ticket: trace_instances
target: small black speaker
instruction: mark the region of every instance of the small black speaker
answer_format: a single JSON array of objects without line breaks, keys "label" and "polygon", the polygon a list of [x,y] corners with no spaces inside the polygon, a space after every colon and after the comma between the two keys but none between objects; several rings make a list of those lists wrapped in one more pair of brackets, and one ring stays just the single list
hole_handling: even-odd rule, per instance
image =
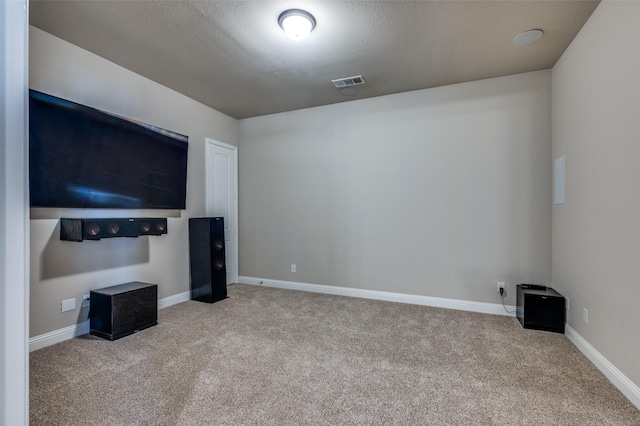
[{"label": "small black speaker", "polygon": [[564,333],[566,317],[565,298],[552,288],[541,286],[533,286],[525,284],[521,284],[517,286],[517,297],[516,316],[524,328],[543,330],[560,333]]},{"label": "small black speaker", "polygon": [[226,268],[224,234],[224,220],[221,216],[211,218],[189,218],[190,279],[191,299],[204,302],[211,303],[227,298],[226,279]]}]

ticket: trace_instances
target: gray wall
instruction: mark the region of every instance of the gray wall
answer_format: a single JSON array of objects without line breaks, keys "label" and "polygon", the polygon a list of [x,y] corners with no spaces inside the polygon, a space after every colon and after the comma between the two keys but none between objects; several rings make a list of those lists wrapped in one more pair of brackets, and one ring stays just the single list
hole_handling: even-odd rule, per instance
[{"label": "gray wall", "polygon": [[[571,307],[568,313],[568,324],[636,384],[640,384],[640,365],[637,360],[640,349],[640,312],[637,307],[640,296],[640,191],[640,57],[638,50],[640,43],[640,2],[605,2],[601,3],[552,71],[553,157],[566,155],[566,204],[553,207],[553,256],[552,269],[553,285],[570,298]],[[582,320],[583,308],[587,308],[589,313],[588,325]]]},{"label": "gray wall", "polygon": [[[189,136],[189,160],[187,196],[187,209],[183,211],[135,211],[31,209],[31,322],[30,327],[31,337],[87,320],[86,309],[60,313],[60,300],[75,297],[79,307],[81,296],[93,289],[128,281],[137,280],[159,284],[159,298],[165,298],[188,290],[188,257],[187,218],[205,214],[204,148],[206,136],[236,146],[238,142],[238,121],[180,94],[31,26],[30,31],[30,70],[29,83],[31,88],[159,126]],[[143,215],[169,215],[168,234],[161,237],[143,237],[135,239],[116,239],[80,243],[59,241],[59,217],[138,217]]]},{"label": "gray wall", "polygon": [[[255,277],[497,303],[496,281],[508,282],[508,303],[515,303],[515,284],[522,282],[549,283],[551,274],[551,204],[550,71],[543,71],[240,120],[239,263],[241,276]],[[290,264],[297,264],[297,273],[290,273]]]}]

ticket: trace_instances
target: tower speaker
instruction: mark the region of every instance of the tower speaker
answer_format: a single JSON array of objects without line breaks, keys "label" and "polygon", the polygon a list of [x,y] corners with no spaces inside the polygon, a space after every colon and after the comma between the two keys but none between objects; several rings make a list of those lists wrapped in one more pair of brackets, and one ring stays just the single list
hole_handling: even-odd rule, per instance
[{"label": "tower speaker", "polygon": [[189,218],[190,277],[191,299],[204,302],[211,303],[227,298],[226,279],[226,267],[224,237],[224,219],[220,216],[210,218]]}]

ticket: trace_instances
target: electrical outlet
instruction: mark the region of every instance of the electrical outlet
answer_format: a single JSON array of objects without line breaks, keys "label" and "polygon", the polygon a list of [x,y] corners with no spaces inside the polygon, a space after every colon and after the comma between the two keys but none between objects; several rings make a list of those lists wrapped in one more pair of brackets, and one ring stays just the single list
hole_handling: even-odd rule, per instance
[{"label": "electrical outlet", "polygon": [[587,325],[588,323],[588,310],[585,308],[583,308],[583,320]]},{"label": "electrical outlet", "polygon": [[76,309],[76,300],[77,299],[73,298],[72,299],[68,299],[64,300],[61,301],[61,312],[64,312],[71,311]]},{"label": "electrical outlet", "polygon": [[82,308],[88,308],[90,305],[90,295],[88,294],[84,294],[82,298]]},{"label": "electrical outlet", "polygon": [[295,264],[291,264],[291,272],[294,273],[296,272],[296,268],[297,269]]},{"label": "electrical outlet", "polygon": [[505,290],[505,282],[497,282],[497,289],[498,293],[500,293],[502,288],[503,293]]}]

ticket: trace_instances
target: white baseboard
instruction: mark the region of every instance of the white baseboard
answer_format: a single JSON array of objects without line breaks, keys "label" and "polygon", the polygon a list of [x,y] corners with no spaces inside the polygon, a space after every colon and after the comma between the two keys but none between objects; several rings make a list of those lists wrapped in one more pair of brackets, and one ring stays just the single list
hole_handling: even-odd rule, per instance
[{"label": "white baseboard", "polygon": [[[35,336],[29,339],[29,352],[33,351],[85,334],[89,333],[90,329],[90,323],[88,319],[86,321],[47,333]],[[158,300],[158,308],[159,310],[182,302],[190,300],[190,292],[186,291],[181,293]]]},{"label": "white baseboard", "polygon": [[29,339],[29,352],[39,349],[76,337],[90,332],[89,320],[86,321],[47,333],[36,336]]},{"label": "white baseboard", "polygon": [[515,316],[515,306],[505,305],[510,312],[506,312],[502,304],[497,304],[426,296],[371,290],[343,287],[276,280],[239,276],[239,282],[254,285],[319,293],[378,300],[444,308],[505,316]]},{"label": "white baseboard", "polygon": [[163,309],[170,306],[190,300],[190,291],[187,291],[180,293],[158,300],[158,310]]},{"label": "white baseboard", "polygon": [[574,345],[602,372],[639,410],[640,408],[640,388],[635,384],[590,344],[568,324],[565,324],[565,334]]}]

